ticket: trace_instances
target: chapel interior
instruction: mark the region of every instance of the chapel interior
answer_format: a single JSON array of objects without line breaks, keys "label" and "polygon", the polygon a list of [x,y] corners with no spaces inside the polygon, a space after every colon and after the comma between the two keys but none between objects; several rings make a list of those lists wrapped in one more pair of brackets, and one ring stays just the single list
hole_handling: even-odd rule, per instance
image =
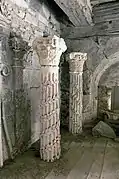
[{"label": "chapel interior", "polygon": [[0,179],[119,179],[119,1],[117,0],[0,0]]}]

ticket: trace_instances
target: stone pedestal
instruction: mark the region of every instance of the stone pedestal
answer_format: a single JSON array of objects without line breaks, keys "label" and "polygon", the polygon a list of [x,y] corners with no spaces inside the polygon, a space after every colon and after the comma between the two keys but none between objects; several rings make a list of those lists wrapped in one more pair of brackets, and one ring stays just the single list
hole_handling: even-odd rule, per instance
[{"label": "stone pedestal", "polygon": [[60,59],[61,54],[66,50],[66,46],[64,40],[55,36],[53,37],[44,37],[39,38],[34,41],[33,45],[34,51],[35,49],[37,53],[39,58],[39,62],[41,65],[41,71],[40,75],[39,80],[41,83],[41,91],[39,95],[41,101],[40,114],[41,114],[40,119],[40,126],[41,126],[40,130],[41,134],[40,139],[40,154],[42,159],[48,162],[51,161],[52,163],[55,159],[59,159],[61,150],[60,145],[60,120],[59,116],[60,108],[60,102],[59,81],[59,67],[58,67]]},{"label": "stone pedestal", "polygon": [[83,117],[82,113],[83,105],[82,107],[83,91],[83,81],[82,77],[83,69],[84,62],[85,62],[87,58],[87,54],[86,53],[74,52],[72,53],[70,53],[69,58],[70,76],[70,97],[69,114],[69,130],[74,134],[80,134],[82,131],[82,125]]}]

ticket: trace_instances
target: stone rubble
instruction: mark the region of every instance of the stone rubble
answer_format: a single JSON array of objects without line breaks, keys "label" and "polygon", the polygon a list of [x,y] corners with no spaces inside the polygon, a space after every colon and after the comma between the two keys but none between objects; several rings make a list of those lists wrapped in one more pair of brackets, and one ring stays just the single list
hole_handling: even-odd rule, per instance
[{"label": "stone rubble", "polygon": [[116,135],[113,129],[106,123],[102,121],[100,121],[92,130],[93,137],[94,136],[101,136],[113,139],[117,138],[116,137]]}]

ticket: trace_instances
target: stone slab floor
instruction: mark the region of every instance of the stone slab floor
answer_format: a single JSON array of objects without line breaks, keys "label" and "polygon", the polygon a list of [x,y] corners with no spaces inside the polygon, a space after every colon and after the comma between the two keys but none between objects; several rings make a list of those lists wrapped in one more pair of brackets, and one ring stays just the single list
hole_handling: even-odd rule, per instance
[{"label": "stone slab floor", "polygon": [[70,133],[65,133],[62,138],[62,155],[60,160],[53,163],[47,163],[40,160],[40,158],[34,156],[34,151],[32,150],[27,151],[27,152],[22,155],[17,157],[14,161],[4,167],[0,172],[0,179],[119,179],[119,143],[109,139],[105,138],[95,138],[90,136],[74,137],[69,134]]}]

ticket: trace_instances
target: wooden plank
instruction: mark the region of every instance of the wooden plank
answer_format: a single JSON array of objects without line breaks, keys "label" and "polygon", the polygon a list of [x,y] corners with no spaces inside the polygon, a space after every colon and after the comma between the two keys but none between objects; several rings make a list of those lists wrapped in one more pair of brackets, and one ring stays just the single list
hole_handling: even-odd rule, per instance
[{"label": "wooden plank", "polygon": [[[60,160],[59,161],[56,167],[54,167],[56,168],[52,170],[46,178],[47,179],[66,179],[66,177],[73,166],[78,160],[77,157],[78,152],[79,154],[79,149],[82,144],[80,143],[72,142],[70,148],[63,158]],[[83,152],[81,151],[80,151],[81,153]],[[80,158],[80,153],[79,156]]]},{"label": "wooden plank", "polygon": [[118,179],[119,177],[119,148],[117,149],[116,145],[117,145],[114,141],[110,140],[108,140],[108,142],[105,153],[104,164],[102,172],[100,179],[116,179],[116,178]]},{"label": "wooden plank", "polygon": [[102,139],[97,139],[94,145],[92,146],[91,144],[89,147],[85,147],[84,150],[84,152],[81,159],[79,161],[74,167],[70,173],[69,174],[67,178],[68,179],[73,179],[73,178],[77,179],[81,178],[82,179],[87,179],[87,178],[89,175],[90,169],[91,171],[92,166],[96,159],[99,151],[99,147],[100,149],[101,147],[104,152],[105,143],[104,139],[102,142]]},{"label": "wooden plank", "polygon": [[[113,7],[111,6],[110,8],[102,9],[97,9],[93,8],[94,17],[95,15],[96,17],[102,14],[103,12],[103,15],[107,14],[105,15],[110,14],[112,14],[114,12],[118,12],[119,8],[119,6],[117,5]],[[112,13],[112,11],[113,11],[113,12]]]},{"label": "wooden plank", "polygon": [[94,153],[96,159],[94,161],[91,168],[89,173],[86,179],[92,179],[96,178],[99,179],[101,175],[102,171],[102,169],[104,161],[105,151],[107,144],[107,139],[101,139],[99,140],[98,141],[97,146],[94,147],[98,148],[95,150],[98,151]]},{"label": "wooden plank", "polygon": [[[81,157],[83,154],[85,145],[86,146],[90,146],[90,142],[92,141],[87,141],[80,143],[75,143],[74,141],[74,144],[66,154],[59,162],[59,165],[57,167],[58,174],[55,173],[57,173],[56,170],[53,169],[49,175],[48,175],[46,179],[66,179],[68,175],[71,170]],[[60,166],[62,167],[59,167]]]},{"label": "wooden plank", "polygon": [[[90,9],[91,5],[89,8],[88,4],[89,5],[89,1],[87,4],[87,1],[84,2],[83,0],[82,1],[74,0],[54,0],[56,3],[64,12],[69,18],[69,19],[72,23],[74,26],[87,25],[92,24],[91,11]],[[83,11],[85,5],[86,9],[86,12]],[[87,19],[87,15],[88,13],[88,17]],[[90,19],[89,17],[90,15]]]},{"label": "wooden plank", "polygon": [[100,4],[109,2],[113,2],[117,0],[91,0],[91,4],[94,6]]},{"label": "wooden plank", "polygon": [[76,40],[89,37],[98,36],[119,36],[119,19],[118,21],[114,21],[114,23],[112,23],[109,27],[109,23],[105,22],[106,23],[96,24],[95,26],[77,27],[67,27],[62,30],[62,36],[65,40],[66,39]]},{"label": "wooden plank", "polygon": [[75,166],[73,168],[69,174],[67,178],[68,179],[79,179],[79,178],[81,179],[86,178],[89,172],[93,162],[95,160],[95,156],[97,152],[97,147],[96,149],[97,143],[97,141],[94,145],[94,143],[90,143],[88,146],[84,146],[84,152],[82,156]]}]

